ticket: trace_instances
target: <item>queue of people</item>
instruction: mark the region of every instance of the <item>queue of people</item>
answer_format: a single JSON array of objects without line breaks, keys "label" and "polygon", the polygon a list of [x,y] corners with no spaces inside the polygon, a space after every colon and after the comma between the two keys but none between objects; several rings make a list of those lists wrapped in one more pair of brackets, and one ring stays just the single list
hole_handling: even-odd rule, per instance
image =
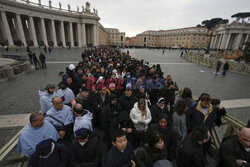
[{"label": "queue of people", "polygon": [[[225,108],[221,107],[219,99],[213,99],[206,93],[202,93],[197,101],[192,100],[192,92],[189,88],[185,88],[181,97],[175,100],[175,93],[179,88],[170,75],[165,78],[159,64],[150,67],[148,62],[132,58],[129,54],[113,48],[97,48],[90,50],[84,50],[81,56],[82,59],[77,66],[71,64],[67,67],[65,72],[60,72],[61,81],[58,85],[58,91],[56,92],[56,85],[49,83],[43,89],[39,90],[41,113],[35,112],[30,115],[30,123],[21,134],[18,144],[18,151],[24,155],[29,156],[29,167],[53,167],[57,166],[64,167],[71,166],[76,167],[93,166],[108,167],[169,167],[176,166],[205,167],[206,163],[205,154],[210,153],[211,143],[210,134],[212,127],[221,125],[221,116],[226,114]],[[239,144],[245,156],[241,156],[232,151],[228,152],[222,146],[221,150],[222,158],[230,156],[235,158],[235,165],[245,162],[250,162],[249,151],[250,146],[249,141],[250,137],[249,128],[244,128],[235,139]],[[226,159],[221,159],[220,164],[227,166]]]}]

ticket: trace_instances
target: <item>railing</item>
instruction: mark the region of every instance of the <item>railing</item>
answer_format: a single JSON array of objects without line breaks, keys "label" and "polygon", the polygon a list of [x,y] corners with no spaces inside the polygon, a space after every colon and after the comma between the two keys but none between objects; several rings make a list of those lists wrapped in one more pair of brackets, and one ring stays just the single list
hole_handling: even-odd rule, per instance
[{"label": "railing", "polygon": [[[184,55],[183,58],[188,61],[194,63],[207,66],[211,68],[215,68],[217,64],[218,60],[219,59],[213,58],[206,58],[203,56],[196,54],[194,54],[191,52]],[[233,72],[237,72],[238,73],[250,75],[250,66],[247,64],[235,62],[228,61],[229,65],[229,71]]]},{"label": "railing", "polygon": [[19,167],[26,166],[28,158],[23,156],[16,157],[11,159],[7,159],[9,154],[13,152],[13,149],[14,151],[16,147],[19,139],[20,134],[21,134],[25,127],[23,128],[8,142],[0,151],[0,166],[10,165],[11,164],[18,164]]},{"label": "railing", "polygon": [[[229,115],[228,115],[221,117],[223,118],[223,122],[221,126],[227,126],[227,128],[224,134],[220,136],[216,128],[217,127],[213,127],[211,134],[212,138],[212,143],[216,151],[218,151],[220,145],[223,139],[235,134],[237,134],[239,130],[240,130],[244,127],[246,127],[246,124]],[[3,166],[11,164],[18,164],[19,167],[27,166],[27,163],[28,157],[24,157],[19,155],[18,156],[11,159],[9,159],[7,158],[10,153],[15,149],[19,139],[20,134],[21,134],[25,127],[24,127],[0,150],[0,166]],[[181,96],[183,90],[181,90],[176,93],[176,96]]]}]

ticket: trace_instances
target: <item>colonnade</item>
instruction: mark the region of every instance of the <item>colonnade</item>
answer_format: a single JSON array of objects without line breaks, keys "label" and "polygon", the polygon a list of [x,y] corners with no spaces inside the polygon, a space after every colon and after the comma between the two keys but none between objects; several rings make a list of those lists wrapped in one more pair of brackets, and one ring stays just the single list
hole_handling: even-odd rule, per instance
[{"label": "colonnade", "polygon": [[[6,8],[1,6],[2,4],[0,3],[0,42],[5,40],[9,47],[16,46],[27,46],[27,45],[36,47],[45,45],[48,46],[58,47],[60,46],[64,47],[69,46],[74,47],[97,46],[99,43],[99,35],[97,25],[98,27],[98,20],[100,19],[97,15],[97,10],[94,10],[95,13],[91,13],[89,9],[86,13],[77,11],[78,12],[68,11],[67,13],[61,9],[53,11],[54,9],[50,8],[49,10],[40,5],[36,7],[31,6],[34,11],[34,15],[32,15],[32,11],[28,11],[24,8],[15,10],[7,10],[12,6]],[[54,14],[50,13],[54,12]]]}]

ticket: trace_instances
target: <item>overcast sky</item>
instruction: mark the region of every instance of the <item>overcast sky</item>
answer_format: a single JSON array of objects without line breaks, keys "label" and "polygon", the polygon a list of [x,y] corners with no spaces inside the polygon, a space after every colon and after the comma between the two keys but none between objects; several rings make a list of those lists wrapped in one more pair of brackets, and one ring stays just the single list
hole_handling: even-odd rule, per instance
[{"label": "overcast sky", "polygon": [[[91,11],[94,7],[98,10],[98,14],[101,19],[100,22],[105,28],[118,28],[121,32],[126,32],[126,36],[132,37],[141,32],[148,30],[163,30],[195,26],[200,23],[204,20],[209,19],[216,17],[220,17],[225,19],[229,19],[230,22],[235,19],[231,19],[231,15],[240,12],[250,12],[250,0],[89,0],[91,7]],[[52,6],[59,7],[58,3],[61,2],[63,8],[67,8],[68,4],[70,4],[72,10],[76,10],[78,5],[81,11],[81,6],[86,4],[87,0],[52,0]],[[48,0],[42,0],[42,4],[48,4]],[[30,0],[34,2],[38,2],[38,0]]]}]

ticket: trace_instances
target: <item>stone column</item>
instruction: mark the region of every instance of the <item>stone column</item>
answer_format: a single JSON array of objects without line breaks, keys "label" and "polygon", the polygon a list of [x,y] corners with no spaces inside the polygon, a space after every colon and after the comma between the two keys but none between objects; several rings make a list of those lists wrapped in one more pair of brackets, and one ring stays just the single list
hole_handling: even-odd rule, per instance
[{"label": "stone column", "polygon": [[74,42],[73,35],[73,31],[72,22],[69,22],[69,35],[72,48],[73,46],[74,48]]},{"label": "stone column", "polygon": [[44,18],[41,18],[41,26],[42,36],[42,40],[43,40],[45,45],[48,46],[48,43],[46,30],[45,25]]},{"label": "stone column", "polygon": [[82,26],[82,46],[85,47],[86,45],[86,30],[85,23],[83,23]]},{"label": "stone column", "polygon": [[24,45],[25,47],[26,45],[26,41],[24,32],[22,23],[21,19],[20,14],[16,14],[17,27],[17,31],[18,33],[17,34]]},{"label": "stone column", "polygon": [[[96,44],[98,47],[99,43],[99,28],[97,24],[96,26]],[[123,40],[125,40],[124,37]],[[123,44],[124,46],[124,41]]]},{"label": "stone column", "polygon": [[31,16],[29,16],[29,27],[30,31],[29,31],[31,35],[32,40],[33,40],[35,48],[36,47],[38,47],[38,45],[36,33],[34,24],[33,17]]},{"label": "stone column", "polygon": [[54,46],[57,47],[57,40],[56,35],[55,24],[54,20],[51,20],[51,30],[52,28],[51,33],[52,39],[54,43]]},{"label": "stone column", "polygon": [[93,37],[93,46],[97,46],[97,35],[96,24],[93,24],[93,31],[92,29],[93,35],[92,33]]},{"label": "stone column", "polygon": [[215,37],[213,35],[212,37],[210,45],[210,48],[213,48],[213,45]]},{"label": "stone column", "polygon": [[82,41],[81,28],[81,24],[79,23],[77,23],[77,37],[78,43],[78,47],[83,47]]},{"label": "stone column", "polygon": [[228,49],[229,41],[230,43],[231,33],[229,33],[227,39],[226,37],[226,42],[224,48],[224,49]]},{"label": "stone column", "polygon": [[237,40],[235,44],[234,49],[238,49],[243,36],[243,32],[242,32],[238,34]]},{"label": "stone column", "polygon": [[10,29],[7,19],[6,15],[4,11],[1,11],[1,15],[3,24],[4,33],[5,37],[8,41],[9,45],[9,47],[13,47],[14,45],[11,32]]},{"label": "stone column", "polygon": [[64,47],[66,47],[65,38],[64,24],[63,20],[62,22],[61,20],[60,26],[61,30],[60,33],[62,42]]}]

